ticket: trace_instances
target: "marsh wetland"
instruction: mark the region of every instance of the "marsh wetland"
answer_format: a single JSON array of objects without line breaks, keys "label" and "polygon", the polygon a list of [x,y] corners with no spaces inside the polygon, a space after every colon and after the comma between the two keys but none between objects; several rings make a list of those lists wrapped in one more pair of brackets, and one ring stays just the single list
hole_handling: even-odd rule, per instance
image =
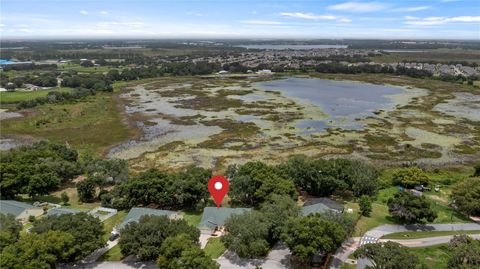
[{"label": "marsh wetland", "polygon": [[341,81],[309,77],[284,76],[272,78],[250,77],[238,78],[207,76],[200,77],[164,78],[132,85],[119,95],[125,105],[126,119],[141,133],[135,138],[121,143],[109,149],[108,156],[129,159],[134,169],[143,170],[149,167],[182,168],[193,164],[222,170],[229,164],[255,159],[275,162],[284,159],[293,154],[303,154],[313,156],[354,156],[384,163],[391,163],[408,161],[425,162],[432,164],[451,163],[453,159],[466,161],[477,158],[480,144],[478,93],[459,88],[453,92],[448,89],[438,90],[416,87],[415,83],[399,84],[394,77],[380,85],[356,81],[346,76]]}]

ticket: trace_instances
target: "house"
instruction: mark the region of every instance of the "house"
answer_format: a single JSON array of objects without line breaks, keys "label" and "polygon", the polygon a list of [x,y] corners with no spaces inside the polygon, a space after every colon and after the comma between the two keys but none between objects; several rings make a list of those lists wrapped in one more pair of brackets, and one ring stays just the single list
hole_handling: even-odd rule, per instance
[{"label": "house", "polygon": [[268,69],[262,69],[264,70],[260,70],[256,72],[257,74],[262,75],[270,75],[274,73],[270,70]]},{"label": "house", "polygon": [[182,216],[178,213],[174,211],[166,210],[162,210],[146,208],[140,208],[136,207],[131,209],[127,215],[121,223],[115,227],[114,231],[118,232],[125,227],[128,223],[133,222],[138,222],[139,219],[143,216],[149,215],[158,216],[166,216],[170,219],[180,219],[181,217]]},{"label": "house", "polygon": [[29,217],[32,216],[37,217],[43,215],[44,211],[43,208],[34,206],[29,204],[17,201],[11,200],[0,200],[0,213],[5,214],[10,214],[14,216],[18,220],[21,222],[27,222]]},{"label": "house", "polygon": [[344,206],[328,198],[314,198],[307,201],[302,208],[302,215],[307,216],[311,214],[320,213],[324,213],[328,211],[331,211],[340,213],[344,211]]},{"label": "house", "polygon": [[80,213],[81,211],[74,209],[67,208],[61,207],[54,207],[49,210],[45,216],[55,216],[67,214],[73,214]]},{"label": "house", "polygon": [[221,208],[213,207],[205,207],[202,216],[200,223],[197,227],[201,230],[213,231],[216,229],[222,228],[224,226],[225,222],[228,218],[234,214],[243,214],[252,210],[249,208],[233,208],[219,207]]},{"label": "house", "polygon": [[229,72],[225,70],[220,70],[222,71],[217,72],[217,74],[222,75],[222,74],[226,74]]}]

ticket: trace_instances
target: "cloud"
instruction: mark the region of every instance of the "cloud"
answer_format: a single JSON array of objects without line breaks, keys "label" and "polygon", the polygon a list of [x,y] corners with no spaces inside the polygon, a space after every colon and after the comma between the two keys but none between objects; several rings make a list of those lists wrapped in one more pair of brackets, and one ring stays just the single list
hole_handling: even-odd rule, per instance
[{"label": "cloud", "polygon": [[187,12],[184,14],[198,16],[203,16],[203,14],[196,11],[189,11],[191,12]]},{"label": "cloud", "polygon": [[446,17],[431,17],[421,18],[415,17],[407,16],[404,18],[408,21],[403,22],[406,24],[411,25],[439,25],[448,23],[453,22],[462,22],[467,23],[476,22],[480,22],[480,16],[468,16]]},{"label": "cloud", "polygon": [[242,23],[247,24],[266,25],[279,25],[283,24],[282,22],[274,21],[255,20],[247,20],[245,21],[241,21]]},{"label": "cloud", "polygon": [[80,13],[84,15],[88,15],[88,12],[84,10],[81,10]]},{"label": "cloud", "polygon": [[100,22],[96,24],[98,26],[96,27],[105,28],[123,27],[132,28],[143,28],[149,24],[142,22],[138,21],[124,22],[112,21],[108,21],[106,22]]},{"label": "cloud", "polygon": [[100,11],[100,14],[102,15],[106,15],[109,13],[106,11]]},{"label": "cloud", "polygon": [[338,20],[337,21],[337,22],[344,23],[349,23],[352,21],[350,19],[346,18],[342,18]]},{"label": "cloud", "polygon": [[288,13],[284,12],[286,13],[280,13],[281,16],[288,17],[305,19],[314,20],[333,20],[338,18],[336,16],[328,15],[318,15],[310,13],[302,13],[298,12],[294,13]]},{"label": "cloud", "polygon": [[431,7],[429,6],[414,6],[416,7],[412,7],[396,8],[391,10],[391,11],[396,12],[414,12],[428,9]]},{"label": "cloud", "polygon": [[362,13],[365,12],[370,12],[382,10],[387,8],[387,5],[377,2],[347,2],[343,3],[329,6],[326,8],[330,10],[345,11]]}]

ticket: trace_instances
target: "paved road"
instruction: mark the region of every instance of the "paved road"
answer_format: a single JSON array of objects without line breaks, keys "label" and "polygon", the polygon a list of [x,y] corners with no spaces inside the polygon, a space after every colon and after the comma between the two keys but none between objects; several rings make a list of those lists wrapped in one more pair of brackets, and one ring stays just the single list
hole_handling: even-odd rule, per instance
[{"label": "paved road", "polygon": [[291,267],[289,261],[291,256],[290,251],[285,245],[277,244],[269,253],[265,259],[248,259],[240,258],[235,254],[228,251],[218,258],[217,261],[222,269],[255,269],[256,266],[260,266],[264,269],[290,269]]},{"label": "paved road", "polygon": [[[379,242],[383,242],[390,241],[396,242],[407,247],[425,247],[448,243],[453,237],[453,235],[449,235],[451,236],[442,236],[425,238],[417,239],[403,239],[399,240],[387,239],[380,239]],[[469,236],[475,239],[480,239],[480,234],[471,234]]]},{"label": "paved road", "polygon": [[[330,268],[340,268],[342,264],[347,261],[349,255],[355,251],[360,246],[366,243],[370,243],[380,241],[382,241],[381,237],[388,234],[400,232],[419,231],[451,231],[474,230],[480,230],[480,224],[474,223],[462,223],[458,224],[433,224],[421,225],[417,224],[413,225],[382,225],[374,228],[366,232],[362,238],[353,238],[346,240],[333,256],[333,261]],[[448,242],[447,237],[451,238],[454,236],[448,236],[444,238],[436,239],[437,237],[430,238],[423,243],[419,243],[418,247],[436,245],[434,242],[440,242],[439,244]],[[368,260],[364,259],[359,259],[357,262],[357,269],[363,269],[365,266],[370,264]],[[405,246],[408,246],[414,243],[406,241],[420,241],[420,239],[416,240],[405,240]],[[393,241],[402,241],[400,240],[390,240]]]}]

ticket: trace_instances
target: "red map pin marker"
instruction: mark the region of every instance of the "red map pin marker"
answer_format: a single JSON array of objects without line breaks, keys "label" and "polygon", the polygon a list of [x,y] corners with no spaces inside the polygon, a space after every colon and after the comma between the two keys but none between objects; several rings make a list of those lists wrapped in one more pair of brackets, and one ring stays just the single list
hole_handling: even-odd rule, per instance
[{"label": "red map pin marker", "polygon": [[218,209],[224,197],[228,192],[229,188],[229,183],[227,179],[225,177],[221,176],[214,176],[209,180],[208,185],[208,187],[209,191],[215,202],[217,206]]}]

